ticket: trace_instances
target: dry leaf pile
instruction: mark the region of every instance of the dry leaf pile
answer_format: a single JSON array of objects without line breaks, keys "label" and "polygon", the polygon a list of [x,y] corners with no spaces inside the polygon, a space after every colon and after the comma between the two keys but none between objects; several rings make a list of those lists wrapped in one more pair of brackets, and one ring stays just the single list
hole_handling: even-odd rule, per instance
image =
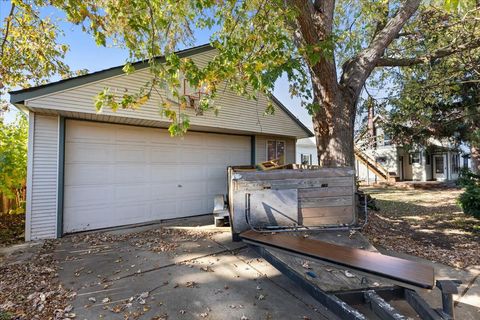
[{"label": "dry leaf pile", "polygon": [[[182,242],[189,241],[197,241],[208,237],[214,234],[216,232],[165,228],[158,228],[139,232],[122,234],[102,233],[94,233],[79,235],[72,237],[72,242],[77,244],[86,243],[92,246],[99,246],[111,244],[122,241],[126,241],[133,246],[155,252],[170,252],[175,250]],[[101,250],[100,246],[97,250]]]},{"label": "dry leaf pile", "polygon": [[73,309],[69,302],[75,295],[76,293],[65,289],[59,282],[57,270],[59,264],[54,259],[52,253],[55,243],[52,241],[47,241],[39,250],[33,258],[23,262],[7,261],[0,267],[1,280],[0,278],[0,315],[5,318],[22,319],[59,319],[74,318],[75,314]]},{"label": "dry leaf pile", "polygon": [[0,247],[22,242],[24,240],[25,220],[25,214],[0,214]]},{"label": "dry leaf pile", "polygon": [[455,202],[461,190],[452,189],[416,190],[408,190],[388,189],[378,190],[372,189],[372,195],[377,201],[380,211],[369,215],[369,223],[364,231],[374,246],[381,246],[387,249],[414,255],[433,261],[460,268],[476,265],[480,265],[480,256],[478,252],[478,244],[480,240],[480,221],[472,217],[464,215]]}]

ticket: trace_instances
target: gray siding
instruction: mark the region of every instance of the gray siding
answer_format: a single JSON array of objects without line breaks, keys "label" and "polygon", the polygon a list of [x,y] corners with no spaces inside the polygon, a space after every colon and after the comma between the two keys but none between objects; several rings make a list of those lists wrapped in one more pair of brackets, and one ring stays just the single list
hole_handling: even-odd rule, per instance
[{"label": "gray siding", "polygon": [[[280,107],[275,106],[275,115],[263,115],[268,101],[266,96],[260,96],[258,101],[249,100],[227,89],[221,89],[214,104],[221,109],[217,117],[212,111],[202,116],[195,116],[193,109],[185,110],[191,117],[191,125],[200,127],[223,128],[225,133],[230,130],[262,134],[270,134],[294,137],[306,137],[307,133],[284,111]],[[26,101],[27,107],[31,108],[57,110],[65,112],[88,114],[93,117],[97,114],[94,105],[94,97],[107,86],[120,97],[126,88],[132,93],[136,91],[152,77],[147,69],[141,69],[129,75],[121,75],[98,81],[66,90],[46,95]],[[155,92],[147,103],[138,110],[119,110],[115,112],[109,109],[103,110],[101,114],[105,116],[113,122],[119,122],[114,118],[126,118],[134,124],[143,125],[142,121],[154,121],[167,124],[167,120],[159,115],[159,107],[166,98],[165,91],[160,91],[160,95]],[[215,54],[214,50],[191,56],[200,65],[205,65]]]},{"label": "gray siding", "polygon": [[50,238],[56,238],[57,218],[57,187],[58,165],[58,127],[59,121],[58,116],[50,116],[35,114],[33,113],[29,115],[34,117],[34,128],[31,132],[34,136],[28,139],[33,139],[32,143],[33,149],[29,151],[29,167],[32,171],[29,175],[30,180],[28,183],[30,190],[29,198],[30,202],[27,206],[27,220],[26,224],[27,232],[27,240],[32,240]]},{"label": "gray siding", "polygon": [[286,142],[286,163],[295,163],[295,157],[296,139],[284,137],[266,136],[260,135],[256,137],[256,163],[263,162],[267,160],[266,149],[267,144],[267,140],[280,140]]}]

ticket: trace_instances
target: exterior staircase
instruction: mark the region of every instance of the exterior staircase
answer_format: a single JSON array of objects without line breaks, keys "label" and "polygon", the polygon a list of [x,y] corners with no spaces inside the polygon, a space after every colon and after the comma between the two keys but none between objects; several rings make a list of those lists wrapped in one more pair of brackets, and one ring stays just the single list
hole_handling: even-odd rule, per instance
[{"label": "exterior staircase", "polygon": [[395,177],[390,175],[388,171],[379,163],[373,158],[364,152],[360,149],[356,147],[355,147],[354,151],[356,159],[361,162],[371,171],[378,177],[383,180],[389,182],[395,182]]}]

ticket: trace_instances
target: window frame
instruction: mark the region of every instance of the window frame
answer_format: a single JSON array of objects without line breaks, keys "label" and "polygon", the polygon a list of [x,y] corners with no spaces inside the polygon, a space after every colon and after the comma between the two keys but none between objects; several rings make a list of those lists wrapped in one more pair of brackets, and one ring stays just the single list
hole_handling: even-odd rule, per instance
[{"label": "window frame", "polygon": [[312,154],[305,153],[301,153],[300,156],[300,162],[303,166],[304,162],[303,164],[303,158],[304,156],[308,157],[308,161],[307,161],[306,165],[312,165]]},{"label": "window frame", "polygon": [[268,145],[269,147],[269,142],[274,142],[275,144],[275,158],[273,158],[273,159],[277,159],[276,154],[277,156],[278,150],[278,145],[279,143],[283,143],[284,145],[283,159],[281,159],[280,163],[284,164],[286,163],[286,159],[287,147],[286,140],[267,139],[266,142],[265,149],[266,147],[266,161],[273,160],[271,159],[269,159],[269,153],[268,155],[269,150]]},{"label": "window frame", "polygon": [[[413,152],[409,153],[409,163],[410,165],[417,164],[421,164],[422,160],[421,157],[421,153],[419,152]],[[414,161],[414,155],[418,155],[418,162],[416,161]]]}]

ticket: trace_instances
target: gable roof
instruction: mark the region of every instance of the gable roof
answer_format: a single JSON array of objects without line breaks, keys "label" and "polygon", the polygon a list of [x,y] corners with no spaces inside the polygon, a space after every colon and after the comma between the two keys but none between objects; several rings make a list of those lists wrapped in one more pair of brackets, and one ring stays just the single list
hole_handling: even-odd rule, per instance
[{"label": "gable roof", "polygon": [[[15,104],[23,104],[27,100],[37,98],[46,95],[65,90],[70,89],[96,81],[103,80],[112,77],[125,74],[123,70],[124,65],[118,66],[90,73],[37,86],[19,90],[10,91],[10,103]],[[269,98],[279,107],[309,136],[314,136],[311,130],[307,127],[283,104],[274,96],[270,94]],[[209,44],[202,45],[175,52],[181,58],[190,56],[208,51],[214,50],[214,48]],[[149,65],[148,61],[143,60],[132,64],[136,70],[144,69],[148,67]],[[155,57],[160,63],[165,61],[165,56]]]}]

